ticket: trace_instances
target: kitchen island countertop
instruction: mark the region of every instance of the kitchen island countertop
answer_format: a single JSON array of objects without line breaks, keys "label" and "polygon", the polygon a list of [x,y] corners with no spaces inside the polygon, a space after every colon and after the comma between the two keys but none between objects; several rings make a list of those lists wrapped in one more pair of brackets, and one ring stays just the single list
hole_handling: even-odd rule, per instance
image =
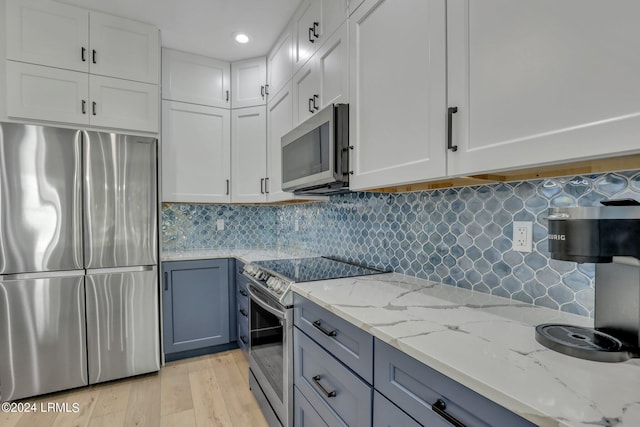
[{"label": "kitchen island countertop", "polygon": [[293,284],[294,291],[447,376],[540,426],[640,426],[640,359],[614,364],[588,361],[560,354],[538,344],[535,339],[534,326],[541,323],[566,323],[585,326],[594,326],[591,319],[451,286],[438,284],[395,273],[379,275]]}]

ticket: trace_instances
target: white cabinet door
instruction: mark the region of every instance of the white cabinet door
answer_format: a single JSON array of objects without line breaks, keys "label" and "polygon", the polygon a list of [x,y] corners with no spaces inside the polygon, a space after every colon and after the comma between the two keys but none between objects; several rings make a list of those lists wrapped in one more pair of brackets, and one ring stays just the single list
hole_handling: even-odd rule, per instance
[{"label": "white cabinet door", "polygon": [[96,12],[90,12],[90,31],[91,51],[90,72],[94,74],[156,84],[159,83],[160,56],[159,30],[151,25]]},{"label": "white cabinet door", "polygon": [[365,0],[350,19],[350,142],[354,147],[351,158],[351,170],[355,171],[350,181],[352,189],[366,189],[427,180],[445,176],[446,152],[445,142],[446,106],[446,67],[445,0]]},{"label": "white cabinet door", "polygon": [[202,56],[165,48],[162,48],[162,98],[166,99],[223,108],[230,108],[230,63]]},{"label": "white cabinet door", "polygon": [[638,150],[640,130],[640,54],[640,29],[637,18],[640,14],[640,2],[633,0],[621,0],[614,3],[595,0],[538,1],[514,0],[491,0],[479,2],[464,0],[448,0],[448,10],[449,106],[458,108],[458,112],[452,116],[452,143],[458,146],[458,150],[448,154],[449,175],[459,175],[621,153]]},{"label": "white cabinet door", "polygon": [[266,189],[268,196],[268,201],[273,202],[293,199],[293,193],[283,192],[282,187],[281,137],[293,128],[293,96],[291,83],[289,83],[277,94],[270,99],[267,105],[267,131],[268,165],[267,169],[268,175],[268,180],[266,184]]},{"label": "white cabinet door", "polygon": [[318,71],[320,82],[320,102],[321,108],[331,103],[348,103],[349,93],[348,94],[349,80],[349,56],[348,33],[348,25],[346,21],[338,32],[334,33],[318,51],[316,54]]},{"label": "white cabinet door", "polygon": [[230,165],[231,161],[230,150],[230,111],[226,109],[201,106],[177,102],[162,101],[162,202],[212,203],[230,203]]},{"label": "white cabinet door", "polygon": [[318,48],[324,45],[329,38],[346,20],[348,16],[348,0],[322,0],[321,5],[322,8],[321,13],[321,29],[318,44]]},{"label": "white cabinet door", "polygon": [[158,86],[156,85],[91,75],[89,80],[90,84],[91,108],[90,123],[95,126],[113,128],[118,128],[157,133],[159,116],[158,106],[159,102]]},{"label": "white cabinet door", "polygon": [[241,108],[266,104],[266,59],[261,57],[232,63],[231,68],[232,80],[232,108]]},{"label": "white cabinet door", "polygon": [[232,110],[232,202],[262,202],[266,201],[265,181],[267,176],[266,171],[267,158],[266,145],[266,106],[252,107]]},{"label": "white cabinet door", "polygon": [[292,66],[293,62],[292,49],[292,24],[287,24],[284,31],[272,48],[267,58],[268,92],[272,94],[278,93],[290,80],[292,76]]},{"label": "white cabinet door", "polygon": [[320,36],[320,27],[321,1],[315,0],[306,0],[300,7],[293,18],[294,32],[293,58],[294,70],[295,74],[311,58],[317,49],[317,40]]},{"label": "white cabinet door", "polygon": [[71,71],[11,61],[6,61],[7,73],[7,112],[9,117],[34,119],[48,121],[78,124],[89,124],[89,89],[88,74],[80,72]]},{"label": "white cabinet door", "polygon": [[295,126],[302,122],[320,109],[321,104],[320,93],[320,78],[318,68],[317,57],[313,56],[294,76],[292,81],[293,85],[294,111],[293,119]]},{"label": "white cabinet door", "polygon": [[89,67],[89,13],[85,10],[57,2],[36,0],[6,0],[6,29],[7,59],[78,71],[88,72]]}]

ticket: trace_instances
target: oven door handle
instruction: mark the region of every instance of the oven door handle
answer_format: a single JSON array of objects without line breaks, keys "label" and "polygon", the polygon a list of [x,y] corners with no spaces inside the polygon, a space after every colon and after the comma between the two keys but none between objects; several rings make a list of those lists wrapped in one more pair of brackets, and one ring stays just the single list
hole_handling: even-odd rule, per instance
[{"label": "oven door handle", "polygon": [[263,301],[262,300],[259,295],[251,291],[251,286],[249,286],[248,289],[251,300],[267,311],[281,320],[285,320],[285,313],[272,307],[268,304]]}]

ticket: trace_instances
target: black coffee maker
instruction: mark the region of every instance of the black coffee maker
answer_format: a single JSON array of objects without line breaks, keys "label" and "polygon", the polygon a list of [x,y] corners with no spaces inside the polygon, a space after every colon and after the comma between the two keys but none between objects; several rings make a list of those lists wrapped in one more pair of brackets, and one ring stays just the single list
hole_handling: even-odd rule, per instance
[{"label": "black coffee maker", "polygon": [[602,202],[603,206],[587,207],[550,208],[548,219],[549,236],[549,250],[553,259],[583,263],[596,263],[595,290],[594,329],[558,324],[544,324],[536,327],[536,341],[558,352],[585,359],[608,362],[621,362],[640,355],[640,203],[634,200],[613,200]]}]

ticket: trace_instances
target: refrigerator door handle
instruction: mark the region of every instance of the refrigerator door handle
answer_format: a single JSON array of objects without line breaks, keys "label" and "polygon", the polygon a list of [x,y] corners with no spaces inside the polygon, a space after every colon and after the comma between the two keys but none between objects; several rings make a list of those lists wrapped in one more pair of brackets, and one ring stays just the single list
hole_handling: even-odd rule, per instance
[{"label": "refrigerator door handle", "polygon": [[89,269],[85,270],[87,275],[107,274],[122,273],[136,272],[151,271],[157,271],[157,266],[153,265],[147,266],[122,267],[109,268]]},{"label": "refrigerator door handle", "polygon": [[72,271],[58,271],[46,272],[28,273],[24,273],[4,275],[0,275],[0,282],[4,281],[17,280],[32,280],[45,279],[67,277],[77,277],[86,275],[84,270],[74,270]]}]

